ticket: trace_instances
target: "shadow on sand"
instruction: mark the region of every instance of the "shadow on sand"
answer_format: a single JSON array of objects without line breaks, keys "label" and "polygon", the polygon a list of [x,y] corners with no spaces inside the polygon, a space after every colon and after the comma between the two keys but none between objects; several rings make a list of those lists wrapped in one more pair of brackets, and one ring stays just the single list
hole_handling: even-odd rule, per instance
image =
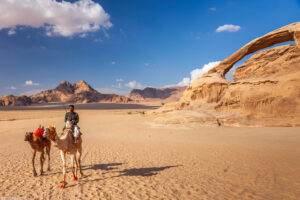
[{"label": "shadow on sand", "polygon": [[182,165],[175,165],[173,166],[166,166],[160,167],[142,168],[137,168],[125,169],[121,171],[119,171],[120,175],[114,177],[129,176],[151,176],[159,174],[157,173],[159,172],[169,168],[178,167]]},{"label": "shadow on sand", "polygon": [[98,164],[86,166],[82,166],[82,170],[91,170],[89,169],[96,170],[105,170],[107,171],[117,169],[116,165],[117,166],[119,166],[125,164],[123,163],[110,163],[106,164]]}]

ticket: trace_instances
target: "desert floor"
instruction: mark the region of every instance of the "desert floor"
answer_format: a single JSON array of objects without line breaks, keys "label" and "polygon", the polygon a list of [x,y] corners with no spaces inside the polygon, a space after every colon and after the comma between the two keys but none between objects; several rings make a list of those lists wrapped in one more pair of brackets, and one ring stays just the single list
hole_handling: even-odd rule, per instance
[{"label": "desert floor", "polygon": [[[80,126],[83,133],[83,154],[82,163],[85,176],[77,182],[71,180],[71,173],[68,167],[67,186],[64,190],[59,188],[59,183],[62,179],[62,165],[58,149],[52,145],[51,158],[51,171],[47,171],[44,165],[45,176],[33,177],[31,162],[31,149],[28,143],[24,141],[25,131],[33,131],[40,125],[55,124],[59,131],[63,126],[64,110],[24,111],[0,111],[0,199],[14,198],[32,199],[160,199],[300,199],[300,128],[280,127],[276,128],[190,127],[177,127],[157,126],[151,123],[151,116],[144,116],[140,110],[78,110],[80,117]],[[38,174],[40,170],[38,156],[35,163]],[[70,160],[68,156],[67,165],[70,168]]]}]

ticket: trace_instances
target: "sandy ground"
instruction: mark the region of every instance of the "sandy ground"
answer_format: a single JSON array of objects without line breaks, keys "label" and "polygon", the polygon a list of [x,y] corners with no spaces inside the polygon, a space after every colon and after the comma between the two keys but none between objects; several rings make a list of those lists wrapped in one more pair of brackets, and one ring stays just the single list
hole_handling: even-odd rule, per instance
[{"label": "sandy ground", "polygon": [[[149,123],[151,117],[142,114],[134,110],[78,110],[80,117],[80,125],[83,132],[83,156],[82,163],[85,176],[77,182],[71,180],[71,172],[68,168],[66,189],[59,189],[59,183],[62,178],[62,165],[58,150],[52,145],[51,158],[51,172],[46,171],[44,176],[33,177],[31,162],[31,149],[28,143],[24,141],[24,131],[33,131],[40,124],[46,125],[55,124],[60,130],[63,126],[64,111],[54,110],[44,111],[0,111],[0,199],[11,197],[27,199],[148,199],[282,199],[300,199],[300,128],[238,128],[222,127],[218,128],[198,127],[167,127],[155,126]],[[39,174],[39,163],[36,157],[36,169]],[[68,167],[71,161],[68,156]]]}]

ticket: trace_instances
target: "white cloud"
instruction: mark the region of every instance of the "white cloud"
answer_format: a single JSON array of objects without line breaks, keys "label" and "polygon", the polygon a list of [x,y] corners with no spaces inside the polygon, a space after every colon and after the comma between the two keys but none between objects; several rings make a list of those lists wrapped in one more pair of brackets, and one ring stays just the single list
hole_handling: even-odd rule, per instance
[{"label": "white cloud", "polygon": [[94,41],[94,42],[99,43],[103,41],[103,40],[99,38],[95,38]]},{"label": "white cloud", "polygon": [[131,81],[125,84],[126,87],[133,89],[142,89],[143,88],[142,84],[134,80],[132,81]]},{"label": "white cloud", "polygon": [[35,89],[37,90],[32,90],[21,93],[20,95],[24,95],[29,96],[34,95],[44,90],[40,89]]},{"label": "white cloud", "polygon": [[212,7],[208,9],[210,9],[210,11],[216,11],[216,7]]},{"label": "white cloud", "polygon": [[231,24],[224,24],[226,25],[219,26],[216,30],[216,32],[224,32],[222,31],[234,32],[238,31],[242,28],[240,26]]},{"label": "white cloud", "polygon": [[144,63],[144,66],[149,66],[149,63]]},{"label": "white cloud", "polygon": [[27,80],[26,82],[25,80],[25,85],[28,86],[39,86],[40,84],[39,83],[35,83],[31,80]]},{"label": "white cloud", "polygon": [[181,86],[188,86],[190,83],[190,78],[186,77],[181,80],[183,81],[181,81],[176,85]]},{"label": "white cloud", "polygon": [[197,68],[191,71],[190,73],[190,77],[186,77],[181,80],[183,81],[181,81],[176,85],[181,86],[187,86],[189,85],[195,80],[199,77],[203,75],[203,74],[207,72],[214,67],[220,63],[220,61],[212,61],[214,62],[210,62],[206,64],[201,68]]},{"label": "white cloud", "polygon": [[78,36],[81,38],[86,38],[87,37],[87,33],[83,33]]},{"label": "white cloud", "polygon": [[0,30],[6,28],[15,28],[18,26],[27,26],[35,28],[45,27],[47,36],[59,35],[64,36],[71,36],[75,34],[80,34],[99,30],[101,27],[105,28],[109,28],[113,25],[109,20],[110,16],[104,10],[101,5],[91,0],[79,0],[72,3],[67,1],[47,0],[0,0],[0,13],[2,13],[0,20]]},{"label": "white cloud", "polygon": [[13,86],[10,86],[9,89],[12,90],[17,90],[17,88]]},{"label": "white cloud", "polygon": [[111,62],[112,66],[113,65],[117,63],[114,61]]},{"label": "white cloud", "polygon": [[121,78],[117,79],[116,78],[116,82],[121,82],[125,81]]},{"label": "white cloud", "polygon": [[11,29],[8,31],[8,35],[12,35],[16,34],[16,33],[15,29]]},{"label": "white cloud", "polygon": [[126,95],[131,91],[127,90],[122,90],[115,88],[97,88],[96,90],[103,94],[115,94],[122,95]]}]

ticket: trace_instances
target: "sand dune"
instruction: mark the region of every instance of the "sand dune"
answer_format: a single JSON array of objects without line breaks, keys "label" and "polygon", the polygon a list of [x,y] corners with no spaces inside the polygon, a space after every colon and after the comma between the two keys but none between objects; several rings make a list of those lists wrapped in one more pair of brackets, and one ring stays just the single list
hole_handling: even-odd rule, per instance
[{"label": "sand dune", "polygon": [[[71,181],[70,167],[67,174],[67,187],[63,190],[58,187],[62,177],[61,161],[58,150],[52,145],[51,162],[52,170],[43,176],[33,177],[31,163],[31,150],[29,146],[24,140],[24,132],[33,130],[40,124],[55,124],[60,129],[63,125],[64,110],[47,110],[45,111],[0,111],[0,197],[19,196],[29,199],[189,199],[300,199],[300,148],[300,128],[247,128],[217,127],[213,128],[193,127],[151,126],[151,116],[145,116],[138,110],[78,110],[81,119],[80,123],[83,133],[83,171],[85,176],[77,182]],[[68,157],[68,167],[71,161]]]}]

